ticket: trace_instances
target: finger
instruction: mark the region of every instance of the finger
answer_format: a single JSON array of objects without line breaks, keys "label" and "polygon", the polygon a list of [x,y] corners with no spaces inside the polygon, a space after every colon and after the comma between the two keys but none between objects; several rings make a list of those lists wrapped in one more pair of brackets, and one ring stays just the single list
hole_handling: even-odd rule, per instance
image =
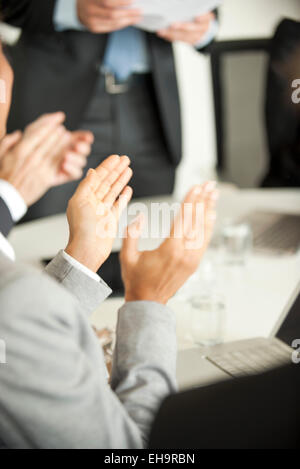
[{"label": "finger", "polygon": [[[99,177],[97,173],[94,169],[89,169],[86,176],[83,180],[79,185],[75,193],[76,198],[77,197],[84,198],[85,196],[89,196],[91,193],[96,191],[99,185]],[[69,170],[71,169],[70,167]]]},{"label": "finger", "polygon": [[84,142],[91,145],[94,143],[94,134],[91,132],[89,131],[80,130],[72,132],[73,139],[75,144],[79,141],[80,142]]},{"label": "finger", "polygon": [[126,156],[122,156],[117,158],[119,159],[108,163],[111,165],[105,167],[109,170],[105,179],[100,184],[96,194],[97,198],[102,201],[109,192],[111,190],[111,186],[117,181],[120,176],[129,165],[131,160]]},{"label": "finger", "polygon": [[131,261],[135,261],[138,257],[139,253],[138,248],[139,239],[142,233],[143,228],[145,223],[145,217],[141,212],[136,219],[126,228],[124,237],[123,244],[121,251],[121,259],[127,259]]},{"label": "finger", "polygon": [[203,31],[208,29],[209,23],[210,22],[205,23],[191,22],[187,22],[183,23],[178,23],[174,24],[170,27],[168,31],[170,32],[174,31],[191,32],[195,32],[202,33]]},{"label": "finger", "polygon": [[127,186],[123,191],[118,199],[115,203],[112,210],[117,220],[121,219],[120,218],[122,213],[128,205],[131,199],[132,199],[133,191],[131,187]]},{"label": "finger", "polygon": [[64,170],[66,165],[71,166],[73,166],[77,168],[82,169],[86,166],[87,162],[87,158],[76,153],[70,152],[68,152],[64,157],[62,164],[62,167]]},{"label": "finger", "polygon": [[70,141],[70,135],[63,126],[59,126],[51,133],[47,136],[44,140],[32,153],[29,158],[37,164],[43,163],[44,164],[57,164],[60,159],[63,150]]},{"label": "finger", "polygon": [[65,119],[65,114],[61,112],[56,112],[58,113],[45,114],[40,117],[32,123],[28,125],[25,129],[24,134],[28,134],[29,133],[34,132],[38,129],[45,126],[46,125],[57,125],[62,123]]},{"label": "finger", "polygon": [[195,241],[194,249],[202,249],[207,245],[211,238],[215,217],[215,208],[217,197],[216,184],[214,181],[210,181],[202,186],[201,191],[193,203],[193,209],[192,224],[185,234],[186,240],[191,240]]},{"label": "finger", "polygon": [[82,178],[83,174],[83,170],[67,163],[66,163],[64,167],[56,176],[54,185],[56,186],[64,184],[69,182],[78,180]]},{"label": "finger", "polygon": [[107,177],[110,172],[118,165],[120,160],[120,156],[118,155],[111,155],[102,162],[95,170],[100,179],[100,180],[105,177]]},{"label": "finger", "polygon": [[101,4],[105,7],[110,8],[126,6],[130,6],[137,0],[101,0]]},{"label": "finger", "polygon": [[91,144],[87,143],[83,141],[80,141],[72,145],[71,146],[71,150],[72,148],[73,152],[80,156],[80,155],[86,157],[90,155],[91,151]]},{"label": "finger", "polygon": [[183,240],[185,233],[187,233],[192,225],[193,221],[193,204],[199,197],[202,192],[202,186],[198,185],[190,189],[183,201],[180,208],[179,212],[176,216],[171,230],[171,237],[174,238]]},{"label": "finger", "polygon": [[164,39],[169,41],[171,42],[180,41],[193,45],[198,43],[202,38],[206,31],[206,30],[201,31],[203,32],[190,32],[179,30],[174,30],[176,31],[161,32],[157,34]]},{"label": "finger", "polygon": [[57,176],[57,185],[60,184],[64,184],[68,182],[74,181],[78,181],[78,179],[81,179],[83,175],[83,169],[78,166],[66,162],[61,170]]},{"label": "finger", "polygon": [[111,207],[115,202],[132,177],[133,173],[132,169],[130,168],[126,168],[117,181],[112,185],[110,190],[109,192],[103,200],[105,204],[109,207]]},{"label": "finger", "polygon": [[1,140],[0,145],[0,158],[1,158],[13,147],[21,140],[22,136],[22,132],[20,131],[15,131],[14,133],[7,135]]},{"label": "finger", "polygon": [[103,19],[100,21],[94,20],[91,25],[89,29],[90,29],[90,31],[96,34],[106,33],[126,28],[126,27],[135,25],[141,20],[141,16],[138,17],[134,16],[136,17],[129,18],[125,18],[117,20],[107,20]]},{"label": "finger", "polygon": [[[95,170],[96,174],[98,177],[98,185],[94,188],[95,192],[98,190],[101,184],[104,184],[104,181],[112,170],[119,164],[120,159],[119,155],[111,155],[102,162]],[[109,186],[108,189],[109,191]]]},{"label": "finger", "polygon": [[38,125],[24,131],[24,137],[19,145],[19,150],[25,157],[33,152],[37,148],[42,145],[48,140],[49,136],[53,136],[56,130],[63,127],[59,125],[60,119],[51,116],[51,118],[41,119],[41,121]]},{"label": "finger", "polygon": [[94,19],[105,20],[109,20],[116,21],[125,19],[127,20],[131,20],[135,18],[136,17],[141,17],[142,13],[140,9],[130,9],[114,7],[107,7],[97,6],[94,11]]}]

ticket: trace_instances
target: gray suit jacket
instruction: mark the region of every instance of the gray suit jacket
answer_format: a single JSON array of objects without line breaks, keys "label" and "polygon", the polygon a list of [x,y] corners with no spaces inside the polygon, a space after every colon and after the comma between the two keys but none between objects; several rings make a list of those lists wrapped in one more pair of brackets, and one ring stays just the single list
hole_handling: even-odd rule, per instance
[{"label": "gray suit jacket", "polygon": [[141,448],[147,439],[154,416],[163,398],[176,390],[175,378],[176,352],[175,318],[169,309],[155,303],[139,302],[126,304],[120,309],[117,330],[117,342],[114,359],[111,387],[107,382],[103,353],[89,323],[89,316],[110,293],[110,289],[102,282],[98,283],[70,265],[60,253],[47,268],[46,275],[11,262],[0,254],[0,338],[6,342],[6,364],[0,364],[0,447],[20,448]]}]

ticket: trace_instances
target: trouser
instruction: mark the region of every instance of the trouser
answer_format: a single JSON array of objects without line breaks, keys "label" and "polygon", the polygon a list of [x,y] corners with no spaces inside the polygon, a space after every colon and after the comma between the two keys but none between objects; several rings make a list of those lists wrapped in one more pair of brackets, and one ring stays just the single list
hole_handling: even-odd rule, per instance
[{"label": "trouser", "polygon": [[[151,74],[135,75],[130,81],[126,92],[118,94],[111,94],[107,92],[105,77],[100,74],[94,94],[87,108],[80,128],[92,131],[95,137],[92,153],[88,160],[88,164],[86,170],[91,167],[95,167],[108,156],[112,154],[127,155],[131,158],[134,175],[130,184],[133,189],[135,198],[170,194],[173,192],[175,177],[175,167],[171,160],[164,135],[160,118]],[[29,210],[24,220],[26,221],[59,213],[63,213],[66,209],[68,201],[76,189],[78,182],[74,182],[51,190],[37,203]]]}]

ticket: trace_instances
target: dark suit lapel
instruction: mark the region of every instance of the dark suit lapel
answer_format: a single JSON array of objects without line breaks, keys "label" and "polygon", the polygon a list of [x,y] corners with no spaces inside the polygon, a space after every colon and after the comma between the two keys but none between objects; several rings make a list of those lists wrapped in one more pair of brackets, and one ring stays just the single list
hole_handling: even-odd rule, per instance
[{"label": "dark suit lapel", "polygon": [[10,231],[13,227],[14,223],[9,210],[7,206],[4,201],[0,198],[0,231],[6,238]]}]

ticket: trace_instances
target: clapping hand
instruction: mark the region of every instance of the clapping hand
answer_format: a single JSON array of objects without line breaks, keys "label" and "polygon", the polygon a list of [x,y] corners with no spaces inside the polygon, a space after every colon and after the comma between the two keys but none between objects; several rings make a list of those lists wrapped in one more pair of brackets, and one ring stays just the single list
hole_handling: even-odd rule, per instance
[{"label": "clapping hand", "polygon": [[110,255],[115,237],[116,237],[118,224],[121,214],[128,204],[132,196],[132,189],[127,185],[132,176],[132,171],[129,167],[130,161],[127,156],[112,155],[103,162],[96,170],[90,169],[86,177],[80,184],[77,190],[69,203],[67,213],[70,232],[69,242],[66,251],[69,255],[94,272],[98,270]]}]

